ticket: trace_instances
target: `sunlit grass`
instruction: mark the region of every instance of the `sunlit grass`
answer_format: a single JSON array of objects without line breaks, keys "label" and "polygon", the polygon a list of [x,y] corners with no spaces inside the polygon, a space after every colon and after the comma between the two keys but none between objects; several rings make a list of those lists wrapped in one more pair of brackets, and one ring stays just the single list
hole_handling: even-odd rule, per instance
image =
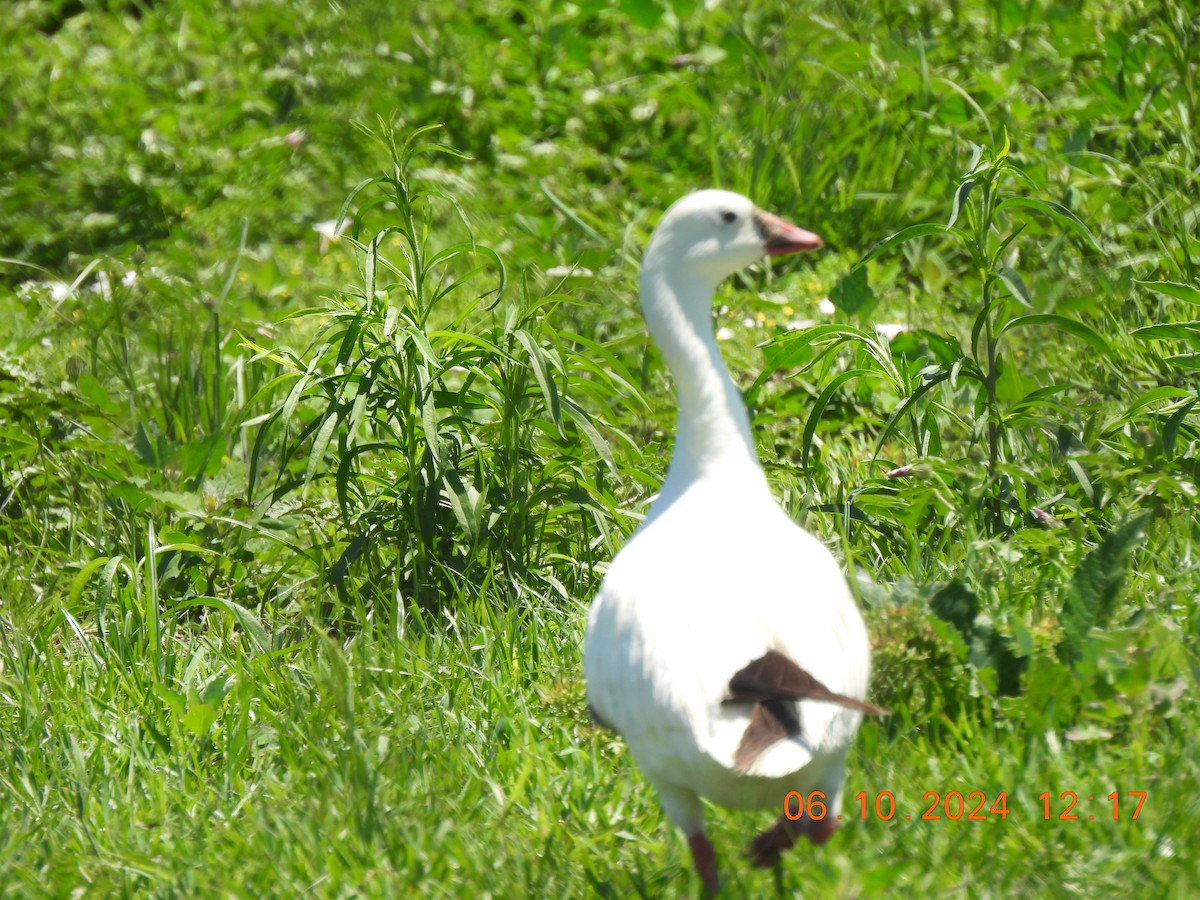
[{"label": "sunlit grass", "polygon": [[[711,811],[728,895],[1192,896],[1200,829],[1196,540],[1197,166],[1196,22],[1183,4],[1015,4],[545,3],[289,5],[65,4],[32,0],[0,23],[0,88],[13,122],[0,138],[9,172],[0,189],[0,829],[0,885],[15,895],[659,896],[698,892],[687,854],[616,738],[588,724],[579,661],[584,610],[601,575],[660,482],[673,426],[673,391],[637,317],[636,260],[659,211],[686,189],[714,184],[742,191],[826,238],[824,254],[756,268],[721,290],[713,325],[751,405],[767,470],[788,512],[827,540],[854,573],[876,649],[872,696],[894,715],[864,726],[850,758],[842,832],[824,848],[797,847],[779,874],[752,870],[737,856],[766,816]],[[951,792],[987,798],[981,821],[922,816]],[[897,814],[883,820],[873,803],[888,792]]]}]

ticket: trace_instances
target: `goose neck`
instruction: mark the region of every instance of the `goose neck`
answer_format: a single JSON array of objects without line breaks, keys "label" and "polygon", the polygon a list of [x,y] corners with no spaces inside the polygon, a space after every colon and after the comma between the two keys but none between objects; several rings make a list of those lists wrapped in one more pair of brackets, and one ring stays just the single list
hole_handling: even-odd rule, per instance
[{"label": "goose neck", "polygon": [[749,481],[765,484],[751,432],[748,415],[740,393],[729,374],[713,334],[711,314],[714,285],[702,277],[645,266],[640,287],[643,311],[650,333],[662,351],[678,392],[678,417],[676,438],[663,495],[675,494],[699,478],[718,477],[730,481]]}]

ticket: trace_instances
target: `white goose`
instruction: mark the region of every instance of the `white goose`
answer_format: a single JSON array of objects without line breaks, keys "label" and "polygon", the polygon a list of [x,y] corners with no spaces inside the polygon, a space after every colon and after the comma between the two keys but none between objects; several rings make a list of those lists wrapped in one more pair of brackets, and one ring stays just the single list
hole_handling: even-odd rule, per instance
[{"label": "white goose", "polygon": [[596,720],[622,734],[636,762],[657,790],[666,816],[687,835],[697,871],[710,894],[717,890],[715,852],[705,833],[701,796],[725,807],[782,809],[787,791],[824,792],[828,809],[824,819],[779,820],[751,845],[756,864],[772,865],[801,833],[817,844],[829,839],[836,827],[845,755],[863,714],[884,712],[865,702],[870,663],[869,643],[862,619],[836,560],[822,543],[792,522],[775,502],[758,459],[745,407],[720,355],[712,328],[711,309],[714,289],[725,278],[767,254],[779,255],[820,247],[819,237],[756,208],[748,199],[733,193],[708,189],[683,197],[664,214],[645,252],[640,281],[642,312],[678,386],[679,410],[676,440],[665,483],[640,528],[615,557],[591,608],[583,653],[589,706]]}]

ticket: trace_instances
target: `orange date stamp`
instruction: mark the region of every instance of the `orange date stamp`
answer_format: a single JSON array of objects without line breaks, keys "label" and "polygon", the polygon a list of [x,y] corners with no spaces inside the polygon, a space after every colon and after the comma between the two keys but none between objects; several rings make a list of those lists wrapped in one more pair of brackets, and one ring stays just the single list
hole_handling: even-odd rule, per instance
[{"label": "orange date stamp", "polygon": [[[881,791],[871,795],[864,791],[855,793],[851,809],[835,816],[838,821],[849,819],[888,821],[896,820],[1003,821],[1011,814],[1019,814],[1018,810],[1009,810],[1007,790],[992,795],[981,791],[928,791],[923,793],[920,805],[907,813],[902,812],[892,791]],[[1045,791],[1038,795],[1039,806],[1024,818],[1035,818],[1039,812],[1043,821],[1137,820],[1147,799],[1147,791],[1114,791],[1106,795],[1082,795],[1074,791],[1053,792]],[[808,817],[817,822],[830,815],[826,795],[820,791],[812,791],[805,795],[798,791],[789,791],[783,801],[784,816],[793,822]]]}]

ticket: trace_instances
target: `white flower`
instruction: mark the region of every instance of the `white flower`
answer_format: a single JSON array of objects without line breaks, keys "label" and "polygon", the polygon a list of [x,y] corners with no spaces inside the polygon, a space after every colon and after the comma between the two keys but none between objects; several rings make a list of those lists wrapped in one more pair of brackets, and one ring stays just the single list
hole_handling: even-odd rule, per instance
[{"label": "white flower", "polygon": [[652,118],[656,113],[658,106],[657,101],[651,99],[632,108],[630,114],[633,121],[640,122],[646,121]]},{"label": "white flower", "polygon": [[878,323],[875,326],[876,333],[891,341],[899,334],[908,330],[906,325],[898,323]]},{"label": "white flower", "polygon": [[320,235],[320,253],[325,254],[331,244],[338,241],[350,228],[352,220],[349,216],[340,221],[336,219],[323,221],[315,224],[312,229]]},{"label": "white flower", "polygon": [[581,278],[590,278],[594,277],[594,272],[588,268],[576,266],[555,266],[546,270],[545,273],[548,277],[555,278],[566,278],[570,277]]},{"label": "white flower", "polygon": [[98,294],[107,295],[110,293],[111,285],[108,273],[101,271],[97,274],[95,282],[91,287],[92,292]]},{"label": "white flower", "polygon": [[716,331],[716,339],[719,341],[726,341],[732,339],[734,335],[733,331],[727,327],[723,326]]},{"label": "white flower", "polygon": [[827,298],[823,298],[818,305],[819,312],[826,315],[833,315],[836,311],[836,306]]}]

